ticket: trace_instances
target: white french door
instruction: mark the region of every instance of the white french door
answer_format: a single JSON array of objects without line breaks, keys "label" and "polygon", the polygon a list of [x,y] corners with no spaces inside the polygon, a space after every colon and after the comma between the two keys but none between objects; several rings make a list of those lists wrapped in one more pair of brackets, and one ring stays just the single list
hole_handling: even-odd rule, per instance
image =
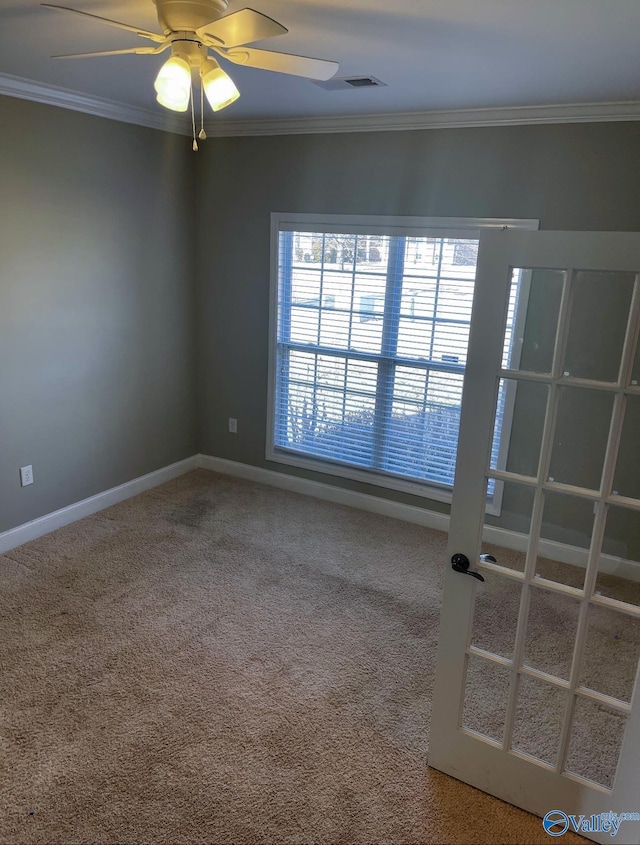
[{"label": "white french door", "polygon": [[[640,446],[640,234],[488,231],[481,236],[451,518],[430,740],[429,765],[543,817],[554,809],[583,822],[581,833],[599,842],[611,841],[611,828],[591,818],[595,813],[640,813],[640,695],[637,681],[640,652]],[[511,438],[499,461],[490,459],[496,406],[507,387],[515,405]],[[526,275],[529,292],[517,336],[505,336],[506,319]],[[618,841],[640,844],[640,821],[621,821]],[[485,505],[500,490],[500,515],[485,516]],[[505,549],[483,546],[483,523],[485,538],[504,539]],[[564,822],[561,814],[552,834],[561,833]]]}]

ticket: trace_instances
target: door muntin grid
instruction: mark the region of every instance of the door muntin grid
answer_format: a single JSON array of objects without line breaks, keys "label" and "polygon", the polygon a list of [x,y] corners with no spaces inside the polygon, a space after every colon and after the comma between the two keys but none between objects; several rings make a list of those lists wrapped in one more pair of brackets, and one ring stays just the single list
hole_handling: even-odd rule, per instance
[{"label": "door muntin grid", "polygon": [[[487,578],[498,576],[520,586],[520,602],[513,648],[496,652],[475,645],[472,624],[466,651],[465,688],[469,660],[480,661],[510,675],[502,731],[486,736],[466,724],[461,707],[459,730],[562,775],[608,792],[613,788],[617,758],[606,773],[576,764],[576,743],[582,728],[580,717],[590,708],[623,725],[631,711],[629,681],[624,695],[614,688],[611,695],[585,673],[585,652],[590,638],[590,622],[597,611],[617,614],[640,626],[640,605],[620,594],[615,598],[596,589],[609,509],[623,507],[640,518],[640,498],[621,494],[614,485],[627,408],[631,401],[635,414],[640,390],[637,382],[638,332],[640,321],[640,274],[633,277],[623,335],[618,344],[620,359],[615,381],[608,361],[609,382],[572,375],[565,365],[572,324],[572,307],[579,298],[580,271],[562,271],[562,289],[558,296],[558,311],[549,372],[512,368],[506,355],[498,378],[521,384],[539,383],[548,389],[536,474],[525,475],[489,466],[485,475],[488,488],[500,482],[531,490],[530,535],[523,569],[482,561],[477,564]],[[610,413],[598,479],[587,486],[557,480],[550,472],[562,395],[569,390],[594,391],[593,396],[607,395]],[[581,585],[543,576],[538,569],[545,502],[562,493],[593,508],[591,537],[584,550],[584,578]],[[577,612],[567,672],[548,671],[546,667],[538,668],[527,661],[527,638],[532,600],[544,593],[556,602],[570,602]],[[557,731],[555,752],[547,747],[538,756],[522,737],[523,690],[534,683],[552,691],[555,702],[553,718]],[[558,716],[558,701],[562,701],[562,716]],[[523,271],[513,269],[514,279]],[[576,358],[575,341],[570,354]],[[518,348],[510,337],[510,349]]]}]

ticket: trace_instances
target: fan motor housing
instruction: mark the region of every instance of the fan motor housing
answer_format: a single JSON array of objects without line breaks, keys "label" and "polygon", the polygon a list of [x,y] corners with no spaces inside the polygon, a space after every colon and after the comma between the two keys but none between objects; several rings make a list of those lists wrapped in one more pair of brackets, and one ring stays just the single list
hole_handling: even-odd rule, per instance
[{"label": "fan motor housing", "polygon": [[157,10],[159,23],[166,35],[178,31],[193,31],[206,24],[218,19],[226,10],[228,6],[228,0],[154,0]]}]

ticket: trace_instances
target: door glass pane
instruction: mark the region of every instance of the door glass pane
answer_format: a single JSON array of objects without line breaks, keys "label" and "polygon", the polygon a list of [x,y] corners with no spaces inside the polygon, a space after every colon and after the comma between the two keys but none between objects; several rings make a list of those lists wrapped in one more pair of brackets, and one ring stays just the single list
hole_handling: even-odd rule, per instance
[{"label": "door glass pane", "polygon": [[509,309],[509,316],[513,315],[513,331],[506,331],[503,358],[503,366],[510,369],[541,373],[551,373],[564,276],[564,271],[535,269],[526,271],[517,268],[513,270]]},{"label": "door glass pane", "polygon": [[569,679],[576,635],[580,604],[579,600],[557,593],[532,587],[530,593],[530,602],[525,642],[524,663],[533,668],[565,680]]},{"label": "door glass pane", "polygon": [[560,396],[549,475],[550,480],[596,490],[600,487],[604,457],[607,443],[614,397],[607,392],[578,388],[561,387]]},{"label": "door glass pane", "polygon": [[513,482],[504,482],[489,478],[487,502],[492,502],[499,513],[488,512],[484,521],[489,525],[507,530],[517,535],[518,550],[504,548],[486,541],[482,542],[482,553],[491,555],[496,558],[498,564],[506,568],[523,572],[525,567],[526,551],[528,545],[535,492],[534,487]]},{"label": "door glass pane", "polygon": [[590,500],[551,491],[545,491],[538,557],[535,570],[536,575],[579,589],[583,587],[594,519],[594,505]]},{"label": "door glass pane", "polygon": [[548,385],[503,378],[500,382],[490,468],[534,477],[537,476],[541,443],[549,390]]},{"label": "door glass pane", "polygon": [[540,534],[542,539],[586,550],[589,550],[594,519],[594,502],[588,499],[557,492],[553,490],[546,490],[544,494],[543,516]]},{"label": "door glass pane", "polygon": [[621,439],[613,485],[613,492],[623,496],[640,499],[640,396],[628,396],[626,406]]},{"label": "door glass pane", "polygon": [[625,716],[597,702],[578,697],[575,706],[565,770],[597,783],[608,788],[612,788],[619,757],[626,720]]},{"label": "door glass pane", "polygon": [[536,567],[535,578],[542,578],[579,589],[583,589],[586,571],[586,565],[582,566],[549,557],[538,555],[536,562]]},{"label": "door glass pane", "polygon": [[474,611],[472,631],[472,644],[477,647],[509,659],[513,657],[521,592],[521,584],[515,580],[492,573],[485,573],[485,583],[477,586],[474,602]]},{"label": "door glass pane", "polygon": [[492,543],[483,541],[482,546],[482,554],[487,554],[494,558],[501,567],[520,572],[524,572],[526,561],[526,551],[522,551],[498,546]]},{"label": "door glass pane", "polygon": [[468,658],[466,677],[465,693],[462,717],[462,726],[495,740],[502,741],[507,706],[509,685],[509,671],[503,667],[470,654]]},{"label": "door glass pane", "polygon": [[634,274],[615,272],[593,272],[577,271],[574,278],[573,299],[568,338],[563,368],[564,374],[572,377],[612,382],[617,382],[634,284]]},{"label": "door glass pane", "polygon": [[600,558],[595,590],[598,594],[634,605],[640,605],[640,511],[609,505],[607,513],[602,553]]},{"label": "door glass pane", "polygon": [[587,637],[582,663],[581,684],[608,696],[630,702],[635,681],[640,653],[640,620],[607,608],[591,605],[589,609]]},{"label": "door glass pane", "polygon": [[556,763],[566,703],[566,693],[555,686],[527,676],[520,675],[516,710],[511,747],[552,765]]}]

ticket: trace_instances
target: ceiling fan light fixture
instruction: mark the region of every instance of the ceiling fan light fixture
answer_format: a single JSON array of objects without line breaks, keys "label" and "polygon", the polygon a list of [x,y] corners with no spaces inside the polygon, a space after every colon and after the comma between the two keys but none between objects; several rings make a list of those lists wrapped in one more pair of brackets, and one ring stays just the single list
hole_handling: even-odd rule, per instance
[{"label": "ceiling fan light fixture", "polygon": [[239,98],[240,93],[232,80],[218,64],[214,59],[207,57],[203,62],[201,70],[202,78],[202,84],[208,101],[214,113],[226,107]]},{"label": "ceiling fan light fixture", "polygon": [[[205,94],[214,112],[222,110],[237,100],[240,94],[234,82],[208,53],[209,49],[233,64],[323,82],[334,77],[340,67],[337,62],[246,46],[263,40],[286,34],[288,29],[270,17],[248,7],[226,14],[230,0],[154,0],[161,32],[156,32],[81,10],[42,1],[42,6],[128,32],[153,42],[155,46],[134,47],[51,56],[55,59],[80,59],[131,54],[156,55],[171,48],[171,58],[159,69],[154,84],[158,103],[169,110],[184,113],[191,107],[191,122],[193,133],[193,147],[197,150],[194,84],[200,83],[199,99],[201,126],[198,138],[205,139],[203,107]],[[350,79],[348,88],[357,83]]]},{"label": "ceiling fan light fixture", "polygon": [[185,112],[189,106],[191,86],[191,70],[188,62],[179,56],[173,55],[163,65],[157,75],[154,85],[159,103],[170,110],[181,112]]}]

